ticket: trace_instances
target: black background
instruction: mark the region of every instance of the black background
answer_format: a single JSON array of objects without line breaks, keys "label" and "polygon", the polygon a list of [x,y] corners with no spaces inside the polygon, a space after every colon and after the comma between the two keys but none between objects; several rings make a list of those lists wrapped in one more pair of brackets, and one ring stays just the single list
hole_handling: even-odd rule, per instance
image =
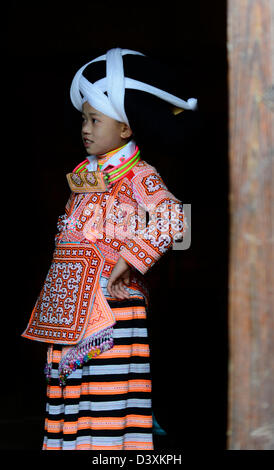
[{"label": "black background", "polygon": [[157,419],[169,436],[155,440],[158,449],[166,447],[185,449],[197,448],[224,449],[226,439],[227,375],[227,280],[228,246],[228,178],[226,16],[226,2],[197,0],[142,5],[138,3],[73,2],[11,2],[2,9],[1,72],[2,222],[2,272],[5,283],[2,293],[2,314],[3,318],[1,376],[1,449],[20,449],[39,450],[42,446],[46,386],[43,373],[46,345],[21,338],[49,267],[58,215],[62,213],[69,194],[65,174],[84,159],[85,152],[80,139],[80,115],[70,103],[69,89],[72,78],[80,65],[113,47],[133,49],[175,65],[186,89],[185,98],[194,97],[198,99],[199,111],[185,123],[189,128],[189,136],[184,145],[169,154],[165,151],[143,156],[149,162],[156,166],[170,190],[185,203],[190,203],[192,212],[191,247],[184,251],[170,251],[147,275],[151,289],[151,308],[149,314],[149,329],[151,340],[153,384],[153,409]]}]

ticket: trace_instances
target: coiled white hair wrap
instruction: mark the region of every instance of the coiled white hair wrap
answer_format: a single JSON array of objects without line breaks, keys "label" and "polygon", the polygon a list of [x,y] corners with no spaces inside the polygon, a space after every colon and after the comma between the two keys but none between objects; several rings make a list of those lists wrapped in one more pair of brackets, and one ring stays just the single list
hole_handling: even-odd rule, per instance
[{"label": "coiled white hair wrap", "polygon": [[[107,53],[87,63],[78,70],[73,79],[70,90],[70,98],[75,108],[82,112],[82,104],[87,101],[89,104],[100,112],[118,121],[122,122],[129,123],[124,106],[125,88],[143,91],[152,94],[176,107],[184,109],[193,110],[197,108],[197,99],[191,98],[185,101],[171,94],[160,89],[139,81],[124,76],[123,55],[129,54],[138,55],[145,55],[139,52],[126,49],[115,48],[107,51]],[[83,76],[83,72],[88,65],[95,62],[106,60],[106,77],[95,82],[91,83]]]}]

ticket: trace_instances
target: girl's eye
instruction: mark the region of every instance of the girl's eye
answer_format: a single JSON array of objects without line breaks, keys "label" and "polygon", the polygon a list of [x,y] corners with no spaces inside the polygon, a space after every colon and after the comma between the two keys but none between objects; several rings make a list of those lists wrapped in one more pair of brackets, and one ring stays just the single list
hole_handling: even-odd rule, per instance
[{"label": "girl's eye", "polygon": [[[91,122],[94,124],[97,124],[95,123],[100,122],[95,118],[91,118]],[[85,116],[82,116],[82,118],[83,122],[87,122],[87,120]]]}]

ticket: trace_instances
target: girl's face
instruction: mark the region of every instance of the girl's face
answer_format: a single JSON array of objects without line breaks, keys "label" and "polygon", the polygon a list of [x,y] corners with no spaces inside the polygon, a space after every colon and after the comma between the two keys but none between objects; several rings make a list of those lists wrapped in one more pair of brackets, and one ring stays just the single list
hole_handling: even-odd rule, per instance
[{"label": "girl's face", "polygon": [[104,154],[122,146],[126,144],[133,133],[127,124],[119,122],[101,113],[94,108],[87,102],[85,102],[82,107],[82,115],[83,119],[82,128],[82,139],[87,152],[90,155],[95,155],[99,157]]}]

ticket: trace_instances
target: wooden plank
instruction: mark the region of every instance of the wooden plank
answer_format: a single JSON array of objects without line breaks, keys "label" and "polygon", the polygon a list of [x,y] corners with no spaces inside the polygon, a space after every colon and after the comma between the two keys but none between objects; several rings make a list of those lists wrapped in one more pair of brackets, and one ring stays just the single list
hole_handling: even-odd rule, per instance
[{"label": "wooden plank", "polygon": [[274,127],[273,110],[274,106],[273,89],[273,65],[271,61],[274,51],[274,0],[228,0],[228,27],[229,103],[229,142],[230,190],[229,194],[230,216],[229,315],[229,352],[228,449],[274,450],[274,317],[273,284],[273,223],[274,219],[273,138]]}]

